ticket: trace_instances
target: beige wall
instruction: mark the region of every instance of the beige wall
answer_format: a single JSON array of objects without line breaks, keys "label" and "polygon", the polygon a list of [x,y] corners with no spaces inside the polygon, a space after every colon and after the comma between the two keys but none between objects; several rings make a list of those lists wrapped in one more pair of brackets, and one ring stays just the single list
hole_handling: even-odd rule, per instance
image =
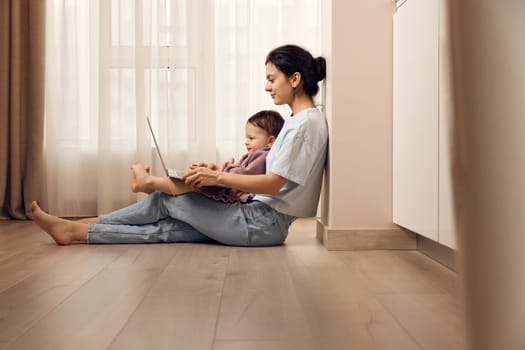
[{"label": "beige wall", "polygon": [[392,20],[395,7],[391,0],[333,0],[323,2],[323,54],[327,60],[327,75],[325,103],[330,132],[329,161],[322,204],[322,216],[319,230],[325,230],[347,232],[358,229],[391,230],[396,228],[392,221]]}]

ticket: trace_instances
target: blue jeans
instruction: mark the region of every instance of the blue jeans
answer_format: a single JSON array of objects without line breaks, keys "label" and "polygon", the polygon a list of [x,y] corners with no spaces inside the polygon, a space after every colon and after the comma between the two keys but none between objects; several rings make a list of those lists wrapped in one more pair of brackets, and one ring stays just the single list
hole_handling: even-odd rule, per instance
[{"label": "blue jeans", "polygon": [[99,224],[88,224],[88,244],[146,243],[203,242],[217,242],[228,245],[241,246],[269,246],[282,244],[286,238],[289,226],[295,218],[279,212],[259,201],[254,201],[245,204],[237,203],[225,203],[213,200],[197,193],[190,193],[178,196],[173,196],[159,192],[154,192],[142,201],[127,207],[99,217]]}]

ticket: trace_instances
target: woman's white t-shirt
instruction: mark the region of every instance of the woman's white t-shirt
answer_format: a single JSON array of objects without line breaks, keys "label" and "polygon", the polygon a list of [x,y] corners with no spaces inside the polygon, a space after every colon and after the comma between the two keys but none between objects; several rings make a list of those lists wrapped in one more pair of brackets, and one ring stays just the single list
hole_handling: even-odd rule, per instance
[{"label": "woman's white t-shirt", "polygon": [[282,128],[266,159],[266,172],[276,174],[288,180],[281,190],[276,195],[258,194],[253,199],[263,202],[280,212],[289,215],[299,217],[309,217],[316,216],[328,146],[328,128],[325,118],[317,108],[309,108],[287,119]]}]

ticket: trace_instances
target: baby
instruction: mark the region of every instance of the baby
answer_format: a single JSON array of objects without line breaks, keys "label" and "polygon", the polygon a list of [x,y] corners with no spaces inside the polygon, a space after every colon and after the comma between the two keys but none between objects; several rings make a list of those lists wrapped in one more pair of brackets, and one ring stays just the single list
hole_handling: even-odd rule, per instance
[{"label": "baby", "polygon": [[[255,114],[248,119],[246,123],[245,136],[245,144],[247,152],[237,164],[233,158],[228,162],[223,165],[220,171],[242,174],[266,174],[266,157],[271,146],[274,142],[284,124],[284,120],[278,112],[269,110],[263,110]],[[253,196],[253,194],[229,188],[213,186],[208,187],[198,188],[188,185],[181,181],[175,180],[168,177],[154,176],[150,174],[150,169],[139,163],[135,163],[132,167],[133,176],[132,185],[132,191],[150,193],[156,191],[164,192],[173,195],[179,195],[190,192],[198,192],[212,199],[228,203],[239,201],[244,203],[250,200]],[[200,166],[206,166],[214,170],[219,170],[218,166],[214,164],[204,164],[192,164],[191,169]]]}]

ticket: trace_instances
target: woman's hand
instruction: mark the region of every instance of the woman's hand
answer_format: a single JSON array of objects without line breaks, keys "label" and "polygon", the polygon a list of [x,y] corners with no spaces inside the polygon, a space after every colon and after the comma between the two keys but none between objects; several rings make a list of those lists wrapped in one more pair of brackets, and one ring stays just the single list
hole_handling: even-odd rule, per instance
[{"label": "woman's hand", "polygon": [[219,177],[221,173],[214,168],[206,166],[199,166],[194,168],[184,175],[182,179],[186,184],[191,185],[197,187],[210,186],[219,185]]}]

